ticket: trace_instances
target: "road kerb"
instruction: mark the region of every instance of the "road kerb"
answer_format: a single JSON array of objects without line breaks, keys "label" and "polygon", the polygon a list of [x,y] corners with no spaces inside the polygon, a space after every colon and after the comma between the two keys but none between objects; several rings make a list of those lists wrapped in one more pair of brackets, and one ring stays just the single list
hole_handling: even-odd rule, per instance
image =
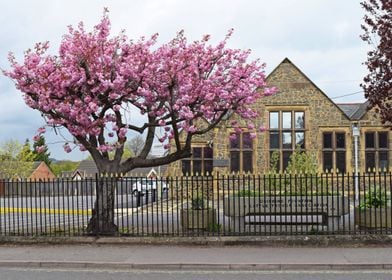
[{"label": "road kerb", "polygon": [[85,269],[116,270],[201,270],[240,270],[277,271],[307,271],[344,270],[348,271],[379,270],[392,270],[392,264],[368,264],[358,263],[342,264],[310,263],[291,264],[245,263],[218,263],[214,264],[208,263],[136,263],[114,262],[104,262],[66,261],[17,261],[13,260],[11,261],[0,261],[0,267],[15,268],[47,268],[58,269],[62,268]]}]

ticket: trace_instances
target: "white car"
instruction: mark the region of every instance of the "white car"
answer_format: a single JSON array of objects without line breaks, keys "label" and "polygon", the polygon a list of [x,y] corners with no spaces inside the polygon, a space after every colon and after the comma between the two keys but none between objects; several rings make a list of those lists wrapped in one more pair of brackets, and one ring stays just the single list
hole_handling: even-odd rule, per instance
[{"label": "white car", "polygon": [[136,195],[139,193],[147,193],[152,191],[153,190],[159,190],[159,189],[163,192],[167,191],[168,189],[168,187],[166,183],[164,182],[152,180],[138,180],[132,184],[132,192],[135,196]]}]

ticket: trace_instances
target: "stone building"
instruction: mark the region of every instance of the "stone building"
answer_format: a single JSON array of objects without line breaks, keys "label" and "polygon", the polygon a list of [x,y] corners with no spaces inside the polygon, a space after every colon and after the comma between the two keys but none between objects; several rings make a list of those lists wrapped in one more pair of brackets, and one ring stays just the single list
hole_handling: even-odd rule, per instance
[{"label": "stone building", "polygon": [[[357,154],[359,172],[365,172],[389,169],[391,165],[391,132],[388,128],[383,126],[373,110],[367,110],[367,103],[336,104],[296,66],[287,57],[268,75],[267,82],[269,86],[276,86],[280,92],[272,96],[262,98],[254,105],[260,113],[260,119],[255,120],[256,128],[264,124],[266,131],[257,133],[257,137],[252,139],[247,129],[247,123],[242,120],[238,120],[244,131],[236,137],[229,137],[235,131],[230,125],[232,118],[224,122],[208,134],[196,137],[192,143],[193,151],[192,157],[171,164],[167,171],[168,175],[180,175],[186,173],[218,172],[224,174],[235,172],[241,172],[264,173],[270,171],[272,159],[276,164],[276,168],[283,172],[286,168],[291,155],[295,149],[307,151],[315,157],[319,167],[319,172],[327,171],[350,172],[355,172],[355,154]],[[357,148],[355,148],[355,139],[357,139]]]}]

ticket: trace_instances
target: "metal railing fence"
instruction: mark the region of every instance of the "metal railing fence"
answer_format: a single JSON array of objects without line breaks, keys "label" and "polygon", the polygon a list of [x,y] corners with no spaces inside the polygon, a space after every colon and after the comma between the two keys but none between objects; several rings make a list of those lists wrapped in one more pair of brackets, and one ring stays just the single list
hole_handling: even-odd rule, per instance
[{"label": "metal railing fence", "polygon": [[[79,236],[88,234],[87,226],[93,212],[94,203],[97,197],[97,184],[102,181],[115,186],[114,207],[114,222],[118,227],[119,235],[132,236],[221,236],[244,235],[298,235],[321,234],[392,234],[392,209],[391,205],[392,181],[392,172],[359,174],[357,181],[354,174],[264,174],[193,176],[159,178],[128,177],[130,178],[104,177],[87,178],[77,181],[65,178],[38,181],[24,180],[14,180],[0,179],[0,236]],[[360,190],[356,196],[355,189]],[[358,182],[357,189],[354,182]]]}]

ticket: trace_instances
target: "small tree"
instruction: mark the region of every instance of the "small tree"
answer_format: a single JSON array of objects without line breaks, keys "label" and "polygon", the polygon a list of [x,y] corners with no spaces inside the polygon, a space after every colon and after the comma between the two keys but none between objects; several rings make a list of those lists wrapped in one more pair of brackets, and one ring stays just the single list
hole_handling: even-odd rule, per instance
[{"label": "small tree", "polygon": [[21,145],[17,140],[10,140],[3,142],[0,146],[0,173],[4,176],[8,178],[16,178],[20,177],[25,178],[29,176],[33,166],[32,158],[32,154],[26,151],[26,147]]},{"label": "small tree", "polygon": [[375,107],[377,112],[379,112],[382,122],[392,126],[392,0],[368,0],[361,3],[366,12],[364,19],[364,24],[361,26],[365,33],[360,37],[375,49],[368,52],[367,60],[365,63],[369,72],[361,85],[365,92],[365,96],[368,100],[371,107]]},{"label": "small tree", "polygon": [[[23,63],[18,63],[12,54],[9,57],[12,69],[3,73],[15,81],[17,88],[23,92],[26,104],[42,113],[50,126],[65,127],[75,139],[73,144],[90,153],[100,173],[125,173],[137,167],[150,167],[166,164],[191,155],[191,142],[193,136],[206,133],[215,127],[230,112],[250,120],[255,119],[258,113],[249,106],[263,96],[274,93],[275,89],[266,87],[264,67],[259,61],[247,62],[250,51],[226,48],[226,43],[232,32],[216,46],[208,45],[209,36],[204,36],[202,40],[188,43],[182,31],[171,41],[158,47],[156,45],[157,34],[148,39],[142,38],[138,41],[129,41],[123,33],[118,36],[110,38],[110,23],[106,10],[101,21],[91,32],[85,31],[83,23],[79,24],[78,28],[69,27],[69,33],[63,37],[58,56],[47,55],[48,43],[38,43],[33,51],[26,51]],[[102,199],[96,199],[93,214],[87,230],[95,234],[113,234],[118,230],[114,222],[114,194],[115,184],[103,179],[97,188],[97,195]],[[124,148],[129,130],[147,136],[140,154],[124,158]],[[168,139],[172,140],[174,147],[162,157],[148,158],[158,127],[166,131],[157,139],[165,144],[165,148],[169,148]],[[133,116],[139,114],[144,116],[144,123],[135,123]],[[64,147],[69,153],[72,149],[71,143],[66,143]],[[114,158],[109,157],[109,151],[114,151]],[[180,141],[180,131],[186,141]]]},{"label": "small tree", "polygon": [[45,162],[49,167],[51,163],[50,157],[50,153],[48,150],[45,139],[43,135],[41,135],[37,137],[38,138],[34,141],[33,145],[34,161],[41,161]]},{"label": "small tree", "polygon": [[292,179],[294,178],[294,182],[292,181],[290,183],[290,189],[293,182],[294,184],[294,189],[292,190],[301,194],[304,194],[313,189],[313,186],[317,191],[318,185],[318,177],[314,175],[318,174],[319,167],[316,156],[312,153],[308,151],[303,151],[298,145],[290,157],[288,165],[286,169],[287,173],[292,175],[294,177],[289,177]]},{"label": "small tree", "polygon": [[16,158],[18,161],[27,162],[33,162],[35,159],[35,155],[32,150],[31,152],[30,141],[27,139],[26,139],[24,144],[21,148],[20,151],[16,157]]},{"label": "small tree", "polygon": [[142,136],[140,135],[136,135],[138,136],[133,137],[127,144],[126,146],[131,150],[134,156],[136,156],[140,154],[140,153],[143,149],[145,142]]},{"label": "small tree", "polygon": [[292,174],[306,174],[313,175],[317,173],[319,168],[316,156],[310,152],[301,150],[300,147],[296,147],[296,148],[293,153],[290,157],[288,165],[286,169],[286,172]]}]

